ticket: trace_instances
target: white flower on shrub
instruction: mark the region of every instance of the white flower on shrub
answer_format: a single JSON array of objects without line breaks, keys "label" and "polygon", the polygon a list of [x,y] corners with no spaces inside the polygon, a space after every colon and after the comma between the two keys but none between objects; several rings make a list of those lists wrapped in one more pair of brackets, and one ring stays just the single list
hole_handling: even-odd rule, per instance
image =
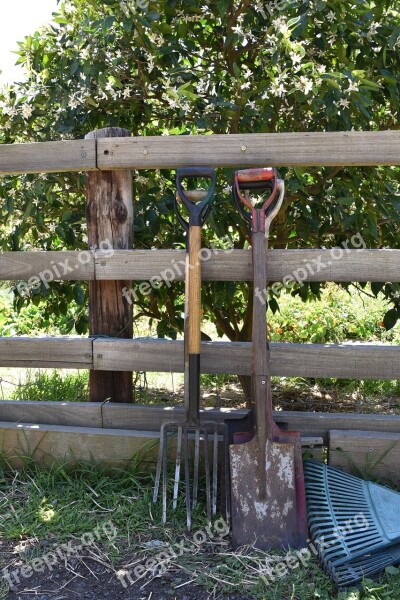
[{"label": "white flower on shrub", "polygon": [[25,103],[22,107],[22,115],[24,119],[28,119],[32,114],[33,110],[31,106],[29,104]]},{"label": "white flower on shrub", "polygon": [[313,81],[305,76],[301,76],[297,82],[295,84],[295,88],[300,90],[304,92],[306,96],[312,89],[313,85]]}]

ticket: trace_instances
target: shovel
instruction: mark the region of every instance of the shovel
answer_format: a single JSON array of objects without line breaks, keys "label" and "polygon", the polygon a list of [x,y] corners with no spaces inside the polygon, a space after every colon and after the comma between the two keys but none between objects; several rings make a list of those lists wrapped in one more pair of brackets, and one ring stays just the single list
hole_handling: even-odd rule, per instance
[{"label": "shovel", "polygon": [[[282,204],[284,193],[284,183],[279,180],[275,169],[251,169],[236,172],[233,192],[235,201],[242,215],[251,224],[254,293],[253,302],[253,372],[252,381],[256,418],[256,432],[249,434],[236,434],[235,439],[238,444],[230,446],[232,513],[232,535],[234,547],[251,544],[262,550],[273,548],[301,547],[306,545],[307,533],[304,482],[300,435],[296,432],[283,431],[273,422],[270,371],[270,359],[266,336],[266,251],[270,225]],[[269,189],[270,194],[259,209],[250,201],[250,189],[262,193]]]},{"label": "shovel", "polygon": [[[167,511],[167,440],[172,434],[177,437],[174,486],[173,491],[173,509],[177,507],[180,473],[183,453],[187,522],[187,527],[190,531],[192,520],[192,512],[198,502],[200,457],[202,445],[205,475],[205,492],[208,522],[211,522],[211,514],[215,515],[217,511],[219,457],[219,448],[222,453],[222,463],[225,492],[224,502],[225,514],[228,521],[230,504],[228,479],[229,467],[228,429],[226,424],[212,421],[200,422],[200,353],[201,331],[201,230],[211,210],[216,178],[213,168],[178,168],[176,178],[178,191],[177,196],[189,215],[189,222],[182,216],[177,199],[175,197],[175,208],[178,219],[187,234],[187,243],[185,285],[185,357],[184,380],[185,422],[163,421],[160,433],[160,444],[153,500],[157,501],[160,485],[162,478],[162,522],[166,523]],[[186,191],[183,187],[183,179],[203,178],[211,180],[207,193],[201,190]],[[194,440],[193,470],[190,465],[191,453],[188,443]],[[209,446],[212,441],[213,446],[212,451],[212,468],[210,472],[209,455]]]}]

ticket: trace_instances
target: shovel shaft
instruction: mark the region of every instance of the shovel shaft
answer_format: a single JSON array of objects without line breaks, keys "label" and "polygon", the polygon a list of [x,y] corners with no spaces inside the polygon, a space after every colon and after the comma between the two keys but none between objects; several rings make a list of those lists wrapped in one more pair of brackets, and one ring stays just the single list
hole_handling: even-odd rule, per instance
[{"label": "shovel shaft", "polygon": [[260,230],[252,233],[253,269],[253,283],[254,287],[253,298],[253,388],[256,407],[257,430],[260,441],[265,443],[265,438],[272,438],[274,432],[273,427],[272,402],[270,387],[268,383],[269,365],[269,352],[267,344],[266,301],[266,272],[265,259],[267,242],[264,231]]}]

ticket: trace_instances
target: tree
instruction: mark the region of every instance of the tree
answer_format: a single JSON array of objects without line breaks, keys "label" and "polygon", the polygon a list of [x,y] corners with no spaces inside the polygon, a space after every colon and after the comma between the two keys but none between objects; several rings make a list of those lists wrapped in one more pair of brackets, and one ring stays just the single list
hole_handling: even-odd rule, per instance
[{"label": "tree", "polygon": [[[20,42],[19,60],[27,70],[28,80],[3,90],[0,103],[1,143],[80,138],[90,130],[111,125],[129,128],[136,135],[299,131],[399,129],[399,8],[397,0],[366,1],[278,0],[267,2],[244,0],[217,0],[201,5],[194,0],[160,0],[156,2],[101,0],[67,0],[61,3],[53,24]],[[273,232],[271,246],[282,248],[335,246],[360,232],[368,247],[399,247],[398,225],[400,212],[399,168],[375,168],[280,169],[287,183],[287,199]],[[83,178],[75,174],[4,178],[1,183],[1,222],[5,224],[2,248],[12,250],[35,247],[54,249],[85,247]],[[182,247],[184,241],[172,209],[174,186],[171,172],[141,172],[135,179],[136,212],[135,243],[136,247]],[[218,333],[232,340],[248,340],[251,334],[251,288],[246,284],[216,283],[205,286],[205,314],[216,324]],[[182,329],[182,284],[175,284],[149,296],[139,296],[135,318],[145,315],[157,321],[158,334],[173,336]],[[227,237],[239,248],[248,245],[248,231],[231,204],[229,188],[233,172],[226,170],[220,174],[218,200],[206,233],[209,244]],[[15,304],[46,299],[48,311],[65,311],[74,294],[79,306],[69,325],[84,333],[86,326],[84,287],[53,284],[50,290],[39,290],[28,300],[16,295]],[[388,281],[373,285],[373,292],[386,294],[392,305],[385,317],[386,328],[393,327],[400,315],[399,286]],[[305,299],[319,295],[320,284],[310,283],[291,290]],[[272,310],[278,309],[277,297],[272,293],[268,301]]]}]

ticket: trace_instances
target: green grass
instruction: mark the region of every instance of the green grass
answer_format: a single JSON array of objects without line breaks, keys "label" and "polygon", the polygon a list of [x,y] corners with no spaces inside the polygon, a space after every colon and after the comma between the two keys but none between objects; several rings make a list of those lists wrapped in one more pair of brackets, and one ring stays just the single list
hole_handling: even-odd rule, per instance
[{"label": "green grass", "polygon": [[[5,468],[0,475],[0,508],[2,515],[0,523],[0,535],[9,540],[31,539],[33,544],[17,546],[20,558],[27,563],[51,550],[58,543],[76,540],[84,533],[90,532],[110,520],[117,530],[116,537],[102,536],[100,544],[104,559],[116,568],[125,568],[135,556],[144,561],[160,552],[160,545],[185,543],[185,547],[193,546],[193,534],[198,530],[205,531],[204,507],[202,503],[195,512],[192,532],[186,533],[184,499],[181,492],[177,513],[168,506],[168,522],[166,528],[161,524],[161,504],[152,505],[153,478],[140,472],[140,463],[122,471],[108,471],[95,466],[79,465],[72,470],[60,465],[44,470],[29,464],[17,472]],[[213,535],[197,545],[192,552],[186,552],[176,557],[168,569],[172,571],[183,570],[186,576],[195,579],[212,593],[242,593],[260,600],[287,600],[330,599],[351,600],[400,599],[400,571],[390,568],[380,583],[365,582],[362,591],[338,593],[315,560],[289,570],[283,577],[271,581],[266,567],[267,561],[281,562],[283,555],[277,556],[246,548],[234,553],[227,543],[227,538]],[[0,585],[0,598],[6,598],[6,589]],[[158,542],[153,548],[148,542]]]},{"label": "green grass", "polygon": [[360,406],[364,411],[367,406],[371,408],[375,407],[380,410],[379,400],[386,401],[391,400],[391,409],[396,409],[400,408],[400,380],[362,380],[329,378],[279,377],[273,377],[272,380],[274,386],[281,392],[295,396],[300,392],[307,393],[312,389],[321,393],[327,398],[330,395],[335,398],[332,403],[336,402],[338,396],[344,398],[351,398],[357,396]]},{"label": "green grass", "polygon": [[70,469],[62,465],[55,466],[47,470],[29,464],[22,473],[16,473],[6,468],[0,476],[0,496],[3,516],[0,525],[0,534],[9,539],[16,539],[22,536],[55,536],[60,540],[89,531],[95,528],[99,521],[111,519],[122,536],[127,536],[129,531],[149,535],[149,522],[143,523],[143,515],[148,515],[151,487],[150,479],[139,475],[132,469],[119,472],[103,469],[97,466],[83,465]]},{"label": "green grass", "polygon": [[49,401],[53,400],[76,401],[86,401],[88,398],[88,372],[72,373],[63,374],[58,371],[53,371],[49,372],[43,371],[28,372],[25,379],[17,386],[13,388],[10,397],[11,400],[36,400]]}]

